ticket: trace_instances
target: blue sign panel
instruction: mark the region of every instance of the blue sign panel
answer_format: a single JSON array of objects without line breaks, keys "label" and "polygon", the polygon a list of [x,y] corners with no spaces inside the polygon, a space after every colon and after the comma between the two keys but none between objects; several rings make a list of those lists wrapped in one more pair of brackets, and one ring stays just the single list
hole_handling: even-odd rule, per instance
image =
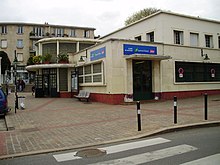
[{"label": "blue sign panel", "polygon": [[90,53],[90,59],[91,61],[106,57],[106,48],[104,47],[99,49],[98,49],[91,52]]},{"label": "blue sign panel", "polygon": [[137,45],[124,44],[123,47],[124,45],[124,55],[140,54],[149,54],[156,55],[157,53],[157,47],[153,46],[149,46]]}]

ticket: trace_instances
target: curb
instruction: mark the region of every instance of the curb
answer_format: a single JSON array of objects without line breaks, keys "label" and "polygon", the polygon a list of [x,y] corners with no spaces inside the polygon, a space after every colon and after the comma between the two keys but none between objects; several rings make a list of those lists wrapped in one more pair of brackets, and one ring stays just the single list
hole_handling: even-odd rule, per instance
[{"label": "curb", "polygon": [[73,147],[67,147],[56,149],[52,149],[36,151],[15,154],[7,155],[0,156],[0,160],[3,159],[13,158],[18,157],[27,156],[31,155],[44,154],[52,152],[57,152],[69,150],[80,149],[85,148],[89,148],[100,145],[104,145],[112,143],[120,142],[125,141],[138,139],[148,137],[166,133],[168,133],[182,130],[186,130],[196,128],[200,128],[211,127],[220,126],[220,121],[213,121],[211,122],[205,122],[190,124],[173,126],[160,129],[146,133],[142,133],[141,135],[138,135],[121,139],[119,139],[108,141],[102,142],[92,143],[85,145],[77,145]]}]

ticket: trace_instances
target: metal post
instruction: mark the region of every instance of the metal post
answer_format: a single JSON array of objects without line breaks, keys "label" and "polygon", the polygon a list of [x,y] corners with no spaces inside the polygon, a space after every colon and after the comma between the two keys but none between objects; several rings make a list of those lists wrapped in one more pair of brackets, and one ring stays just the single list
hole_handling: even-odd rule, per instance
[{"label": "metal post", "polygon": [[141,131],[141,114],[140,105],[140,101],[137,101],[137,113],[138,127],[138,131]]},{"label": "metal post", "polygon": [[178,97],[174,96],[174,124],[177,124],[177,98]]},{"label": "metal post", "polygon": [[205,120],[208,120],[208,101],[207,100],[208,96],[206,92],[204,95],[204,114]]},{"label": "metal post", "polygon": [[18,109],[18,101],[17,88],[17,62],[18,62],[16,54],[16,50],[13,52],[15,53],[15,57],[14,61],[15,69],[14,73],[15,75],[14,74],[15,78],[15,112],[16,114],[16,110]]}]

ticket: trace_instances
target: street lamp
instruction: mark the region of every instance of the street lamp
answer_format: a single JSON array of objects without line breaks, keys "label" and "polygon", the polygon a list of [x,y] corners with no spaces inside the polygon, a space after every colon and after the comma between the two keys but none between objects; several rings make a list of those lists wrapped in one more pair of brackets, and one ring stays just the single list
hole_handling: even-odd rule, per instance
[{"label": "street lamp", "polygon": [[16,109],[18,109],[18,102],[17,87],[17,67],[18,59],[17,61],[16,49],[14,52],[15,57],[14,58],[13,65],[14,63],[14,70],[15,84],[15,112],[16,114]]}]

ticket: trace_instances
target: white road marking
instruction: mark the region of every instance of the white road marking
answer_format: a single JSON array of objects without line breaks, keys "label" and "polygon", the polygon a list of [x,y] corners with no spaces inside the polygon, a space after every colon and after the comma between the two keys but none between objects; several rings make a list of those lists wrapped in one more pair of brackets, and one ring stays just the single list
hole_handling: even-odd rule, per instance
[{"label": "white road marking", "polygon": [[220,163],[220,153],[218,154],[217,154],[206,157],[199,159],[189,162],[182,164],[180,165],[219,165]]},{"label": "white road marking", "polygon": [[161,159],[169,157],[176,155],[178,155],[196,150],[197,150],[197,148],[189,145],[184,144],[182,145],[176,146],[163,149],[154,151],[141,154],[128,157],[126,157],[119,159],[112,160],[101,162],[96,163],[90,165],[110,165],[108,164],[117,165],[129,165],[140,164],[150,162],[152,161]]},{"label": "white road marking", "polygon": [[[143,147],[151,146],[168,142],[170,142],[170,140],[162,138],[153,138],[155,139],[151,139],[140,141],[134,142],[122,144],[111,146],[104,148],[99,148],[106,151],[108,153],[106,154],[111,154],[125,151],[133,149],[135,149]],[[68,161],[70,160],[81,159],[81,157],[75,156],[77,152],[73,152],[69,153],[61,154],[53,155],[53,156],[57,161],[58,162]]]}]

